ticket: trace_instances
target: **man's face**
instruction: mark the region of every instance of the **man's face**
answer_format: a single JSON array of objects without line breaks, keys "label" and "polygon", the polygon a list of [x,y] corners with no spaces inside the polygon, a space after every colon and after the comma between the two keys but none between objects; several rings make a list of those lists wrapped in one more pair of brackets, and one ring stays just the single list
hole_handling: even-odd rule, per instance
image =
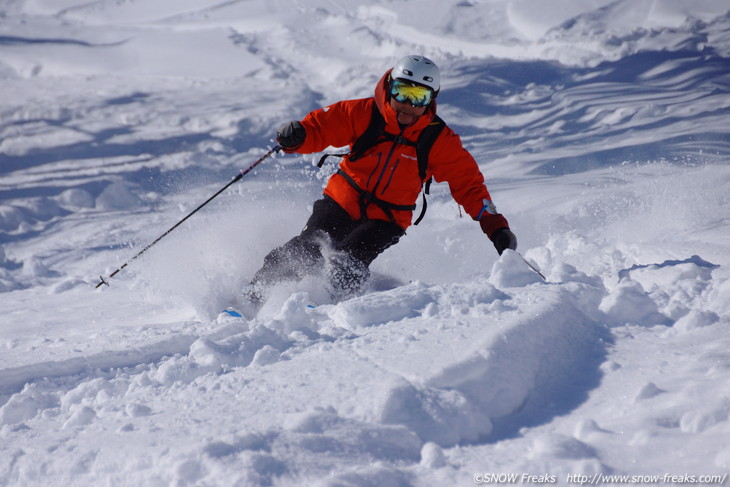
[{"label": "man's face", "polygon": [[404,126],[409,126],[415,123],[426,111],[428,107],[415,107],[408,102],[399,102],[391,97],[390,100],[390,106],[396,112],[398,123]]}]

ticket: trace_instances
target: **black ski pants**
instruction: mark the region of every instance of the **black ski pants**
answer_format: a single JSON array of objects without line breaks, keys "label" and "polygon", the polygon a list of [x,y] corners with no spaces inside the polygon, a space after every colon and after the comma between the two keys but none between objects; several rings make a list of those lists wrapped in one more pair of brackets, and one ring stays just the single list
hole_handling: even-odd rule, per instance
[{"label": "black ski pants", "polygon": [[352,294],[358,290],[369,275],[368,267],[376,257],[389,247],[397,243],[405,232],[401,227],[392,222],[380,220],[354,220],[341,206],[328,196],[314,202],[313,211],[300,235],[294,237],[283,245],[274,249],[265,257],[263,266],[254,277],[252,285],[258,288],[265,287],[288,280],[296,280],[325,269],[335,291],[344,295]]}]

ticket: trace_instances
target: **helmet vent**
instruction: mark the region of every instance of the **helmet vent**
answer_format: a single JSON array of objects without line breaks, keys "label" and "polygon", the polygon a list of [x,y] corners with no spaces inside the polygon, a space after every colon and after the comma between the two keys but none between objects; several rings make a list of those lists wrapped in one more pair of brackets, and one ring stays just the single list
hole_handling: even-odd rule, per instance
[{"label": "helmet vent", "polygon": [[434,62],[420,55],[411,55],[400,59],[393,67],[392,78],[400,78],[424,85],[432,89],[435,93],[439,91],[440,87],[440,76],[438,68]]}]

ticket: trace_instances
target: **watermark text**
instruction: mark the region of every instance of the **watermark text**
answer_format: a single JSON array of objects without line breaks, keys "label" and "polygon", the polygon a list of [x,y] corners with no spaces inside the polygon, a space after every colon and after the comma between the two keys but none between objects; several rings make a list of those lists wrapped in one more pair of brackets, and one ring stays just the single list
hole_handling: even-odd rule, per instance
[{"label": "watermark text", "polygon": [[689,474],[674,474],[666,473],[654,475],[638,474],[613,474],[597,473],[588,475],[584,474],[569,474],[563,477],[554,474],[502,473],[476,473],[473,478],[475,485],[514,485],[518,484],[537,485],[564,483],[577,486],[592,485],[684,485],[723,486],[727,484],[728,474],[701,475]]}]

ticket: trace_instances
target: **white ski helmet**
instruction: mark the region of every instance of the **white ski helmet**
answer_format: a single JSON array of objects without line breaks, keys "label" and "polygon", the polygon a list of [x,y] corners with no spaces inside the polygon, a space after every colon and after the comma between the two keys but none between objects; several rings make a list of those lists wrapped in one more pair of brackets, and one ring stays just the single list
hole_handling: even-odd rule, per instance
[{"label": "white ski helmet", "polygon": [[434,62],[424,56],[416,55],[411,55],[401,58],[394,66],[390,76],[394,79],[403,79],[412,81],[430,88],[437,94],[440,89],[440,76],[438,68]]}]

